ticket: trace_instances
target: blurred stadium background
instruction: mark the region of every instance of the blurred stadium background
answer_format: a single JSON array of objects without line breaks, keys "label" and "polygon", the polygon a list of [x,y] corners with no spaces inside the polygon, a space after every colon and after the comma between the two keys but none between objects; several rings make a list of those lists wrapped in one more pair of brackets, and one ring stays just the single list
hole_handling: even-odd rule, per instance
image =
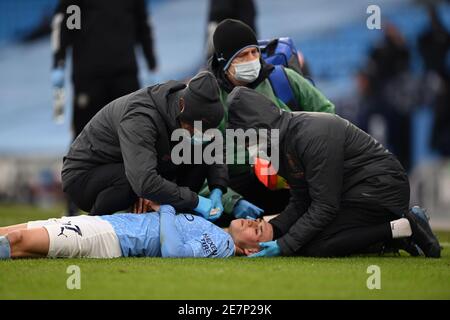
[{"label": "blurred stadium background", "polygon": [[[393,149],[399,146],[389,146],[393,134],[400,136],[400,145],[410,146],[403,158],[408,164],[412,190],[411,203],[428,207],[434,227],[441,229],[450,229],[450,167],[449,154],[433,147],[432,137],[435,120],[435,96],[426,96],[435,89],[433,78],[426,74],[423,60],[419,52],[418,39],[430,23],[425,7],[420,1],[404,0],[336,0],[255,0],[257,11],[256,25],[259,39],[287,36],[292,38],[305,57],[317,87],[336,104],[338,114],[356,123]],[[60,170],[62,159],[71,141],[70,121],[71,101],[70,86],[67,86],[66,122],[58,125],[52,121],[53,94],[50,82],[51,59],[50,36],[50,23],[57,0],[1,0],[0,5],[0,204],[25,203],[47,208],[62,202],[60,186]],[[141,86],[172,79],[185,79],[196,73],[204,61],[208,0],[149,0],[148,5],[151,15],[157,55],[159,62],[158,72],[150,74],[145,71],[142,54],[138,51]],[[394,26],[405,40],[405,47],[410,55],[405,67],[390,86],[393,92],[385,94],[392,99],[402,101],[388,106],[378,106],[365,94],[368,84],[371,51],[383,44],[387,22]],[[380,5],[383,28],[379,30],[370,30],[366,27],[367,7],[372,4]],[[440,19],[449,31],[450,27],[450,3],[440,1],[437,6]],[[398,123],[398,131],[386,130],[391,122]],[[405,131],[400,125],[401,120],[410,124]],[[444,91],[447,95],[447,110],[450,106],[447,87]],[[447,69],[450,64],[450,55],[447,53]],[[68,73],[66,83],[70,83]],[[389,118],[394,113],[397,118]]]}]

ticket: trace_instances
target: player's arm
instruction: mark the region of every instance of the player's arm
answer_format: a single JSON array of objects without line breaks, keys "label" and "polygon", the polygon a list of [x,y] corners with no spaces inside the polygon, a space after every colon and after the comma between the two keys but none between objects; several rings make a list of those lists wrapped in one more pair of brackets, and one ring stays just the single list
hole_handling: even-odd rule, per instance
[{"label": "player's arm", "polygon": [[192,249],[189,245],[184,242],[181,235],[177,229],[175,223],[175,217],[176,213],[174,208],[169,205],[161,205],[159,210],[160,216],[160,237],[161,251],[162,257],[180,258],[187,257],[194,257],[194,253]]}]

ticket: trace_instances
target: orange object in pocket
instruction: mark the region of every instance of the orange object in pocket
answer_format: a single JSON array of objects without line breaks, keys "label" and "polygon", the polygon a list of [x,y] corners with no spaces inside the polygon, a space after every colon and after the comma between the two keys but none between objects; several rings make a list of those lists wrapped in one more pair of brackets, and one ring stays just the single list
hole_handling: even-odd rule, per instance
[{"label": "orange object in pocket", "polygon": [[283,177],[279,176],[271,164],[270,161],[265,159],[256,157],[254,165],[254,171],[259,181],[271,190],[288,189],[289,187],[286,181]]}]

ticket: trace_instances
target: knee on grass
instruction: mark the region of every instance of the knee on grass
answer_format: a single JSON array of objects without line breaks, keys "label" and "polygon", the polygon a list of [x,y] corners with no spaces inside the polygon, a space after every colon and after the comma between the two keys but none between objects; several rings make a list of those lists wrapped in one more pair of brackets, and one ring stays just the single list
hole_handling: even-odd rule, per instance
[{"label": "knee on grass", "polygon": [[23,242],[24,237],[23,232],[22,230],[17,230],[9,233],[6,236],[10,244],[11,250],[11,256],[13,256],[17,251],[19,249],[22,251],[27,248],[23,248]]},{"label": "knee on grass", "polygon": [[32,228],[34,229],[20,230],[16,230],[8,233],[7,238],[10,243],[11,253],[11,258],[20,258],[25,257],[36,258],[43,257],[47,256],[49,248],[49,240],[47,232],[44,228]]},{"label": "knee on grass", "polygon": [[30,255],[30,248],[32,244],[31,242],[27,240],[26,234],[27,230],[16,230],[7,234],[8,241],[10,242],[11,257],[14,258],[25,257],[29,257]]},{"label": "knee on grass", "polygon": [[14,232],[9,233],[5,236],[1,236],[0,239],[0,259],[8,259],[14,256],[16,245],[21,242],[22,236],[20,231],[16,231]]}]

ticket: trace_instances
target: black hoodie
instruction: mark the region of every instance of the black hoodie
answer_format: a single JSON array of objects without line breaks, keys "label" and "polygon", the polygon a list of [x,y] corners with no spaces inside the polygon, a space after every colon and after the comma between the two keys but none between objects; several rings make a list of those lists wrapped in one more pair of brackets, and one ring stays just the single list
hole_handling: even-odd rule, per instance
[{"label": "black hoodie", "polygon": [[[177,209],[194,209],[198,203],[198,195],[186,187],[179,187],[174,183],[176,171],[176,166],[171,160],[171,149],[177,142],[170,142],[171,133],[179,126],[177,118],[180,112],[178,104],[178,99],[186,85],[176,81],[169,82],[142,89],[113,101],[106,106],[93,117],[73,143],[64,161],[62,172],[63,189],[67,188],[74,180],[87,171],[99,165],[111,163],[124,163],[125,173],[132,188],[137,196],[161,203],[171,204]],[[226,191],[228,178],[226,165],[210,165],[208,169],[208,181],[210,188],[218,187]]]},{"label": "black hoodie", "polygon": [[[291,199],[289,204],[279,216],[270,221],[274,228],[274,238],[278,238],[278,243],[283,254],[288,255],[294,254],[330,224],[339,212],[341,206],[360,207],[364,208],[381,204],[388,210],[395,212],[406,210],[409,199],[409,188],[407,176],[397,159],[372,137],[346,120],[332,114],[313,112],[289,112],[278,110],[269,99],[253,90],[237,86],[228,97],[229,117],[228,128],[256,129],[263,128],[280,130],[279,153],[279,174],[287,180],[291,191]],[[365,196],[367,189],[367,178],[382,177],[375,182],[380,184],[379,193]],[[386,186],[397,186],[405,189],[405,196],[401,199],[391,194]]]}]

